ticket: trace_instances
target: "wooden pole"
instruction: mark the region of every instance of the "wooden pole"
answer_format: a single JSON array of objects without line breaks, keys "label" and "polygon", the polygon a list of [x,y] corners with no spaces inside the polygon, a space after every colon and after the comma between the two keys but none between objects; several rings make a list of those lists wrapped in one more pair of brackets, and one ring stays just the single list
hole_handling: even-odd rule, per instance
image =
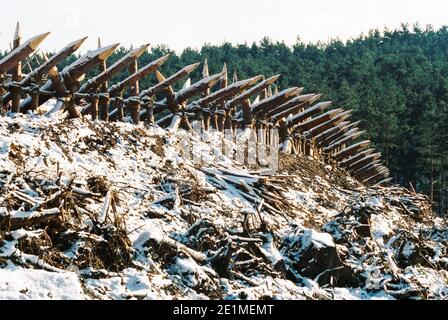
[{"label": "wooden pole", "polygon": [[[130,83],[130,85],[129,94],[132,96],[138,96],[140,92],[139,83],[139,82],[136,78],[136,80]],[[136,58],[129,66],[128,70],[130,75],[135,74],[138,70],[138,61]]]},{"label": "wooden pole", "polygon": [[[21,88],[17,86],[11,91],[12,95],[12,112],[18,113],[20,110]],[[21,81],[22,77],[22,62],[19,60],[13,68],[12,71],[12,81],[17,83]],[[18,21],[17,23],[13,40],[13,49],[17,49],[21,44],[21,36],[20,25]]]}]

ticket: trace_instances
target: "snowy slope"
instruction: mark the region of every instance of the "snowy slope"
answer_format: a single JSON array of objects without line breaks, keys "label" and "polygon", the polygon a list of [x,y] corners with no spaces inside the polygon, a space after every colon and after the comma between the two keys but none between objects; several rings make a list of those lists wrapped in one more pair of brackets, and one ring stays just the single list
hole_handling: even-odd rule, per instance
[{"label": "snowy slope", "polygon": [[[426,198],[398,187],[366,189],[337,169],[306,158],[283,158],[283,171],[275,176],[261,176],[235,165],[225,156],[206,166],[191,162],[179,156],[179,147],[186,132],[170,132],[154,127],[137,126],[127,123],[105,123],[86,120],[63,120],[27,115],[0,117],[0,299],[59,299],[243,299],[250,298],[301,299],[394,299],[407,298],[442,299],[448,296],[447,221],[432,216]],[[211,157],[214,151],[209,144],[198,142],[202,156]]]}]

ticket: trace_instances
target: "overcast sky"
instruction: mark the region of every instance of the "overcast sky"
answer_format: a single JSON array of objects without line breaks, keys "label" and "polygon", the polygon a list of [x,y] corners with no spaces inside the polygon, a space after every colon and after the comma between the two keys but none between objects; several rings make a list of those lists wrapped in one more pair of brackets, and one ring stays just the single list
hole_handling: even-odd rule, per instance
[{"label": "overcast sky", "polygon": [[225,41],[240,43],[258,41],[266,35],[275,40],[282,40],[292,45],[298,35],[304,42],[326,41],[331,38],[339,38],[345,40],[377,27],[398,28],[402,22],[414,23],[418,22],[423,26],[431,23],[435,28],[448,24],[448,0],[304,0],[259,0],[255,1],[245,0],[173,0],[169,1],[133,0],[108,1],[96,0],[16,0],[8,2],[7,13],[3,12],[0,22],[0,48],[4,50],[9,47],[16,22],[21,21],[23,39],[42,32],[53,31],[42,47],[47,50],[55,50],[74,40],[83,36],[90,36],[82,51],[96,47],[97,37],[101,37],[103,44],[118,42],[127,46],[132,44],[136,46],[146,42],[153,44],[165,44],[178,51],[188,46],[198,48],[205,43],[220,44]]}]

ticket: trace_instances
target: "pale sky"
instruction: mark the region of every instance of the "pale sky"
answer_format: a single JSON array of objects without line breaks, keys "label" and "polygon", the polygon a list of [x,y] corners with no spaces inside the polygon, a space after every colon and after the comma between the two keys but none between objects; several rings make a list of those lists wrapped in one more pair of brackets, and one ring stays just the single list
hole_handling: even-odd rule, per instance
[{"label": "pale sky", "polygon": [[45,50],[61,49],[67,43],[84,36],[90,36],[82,48],[83,52],[96,47],[97,37],[101,37],[103,45],[119,42],[126,46],[148,43],[155,44],[166,44],[173,49],[179,51],[186,47],[200,48],[204,43],[220,44],[225,41],[250,44],[267,36],[274,40],[284,41],[289,45],[293,44],[298,35],[305,42],[325,41],[336,37],[345,40],[377,27],[393,29],[399,27],[402,22],[414,23],[418,22],[423,26],[430,24],[437,28],[443,25],[448,25],[448,0],[442,0],[307,0],[303,1],[283,0],[222,0],[218,1],[208,0],[166,0],[162,1],[138,0],[103,1],[99,0],[10,0],[0,19],[0,47],[3,51],[8,48],[12,38],[16,22],[20,20],[23,38],[28,38],[42,32],[53,31],[41,46]]}]

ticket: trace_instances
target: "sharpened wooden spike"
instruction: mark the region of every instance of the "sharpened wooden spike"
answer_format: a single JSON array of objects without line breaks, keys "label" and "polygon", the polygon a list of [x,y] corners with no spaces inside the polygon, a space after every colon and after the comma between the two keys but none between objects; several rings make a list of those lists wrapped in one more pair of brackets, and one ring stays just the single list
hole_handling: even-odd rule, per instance
[{"label": "sharpened wooden spike", "polygon": [[204,80],[205,78],[209,77],[209,73],[208,60],[209,59],[205,58],[203,63],[202,76]]},{"label": "sharpened wooden spike", "polygon": [[338,161],[341,161],[352,156],[356,153],[358,153],[362,150],[366,148],[372,142],[369,140],[365,140],[360,142],[359,142],[352,145],[340,151],[333,155],[334,159]]},{"label": "sharpened wooden spike", "polygon": [[68,45],[66,46],[68,47],[72,47],[74,52],[75,51],[78,50],[88,37],[86,36],[80,39],[76,40]]},{"label": "sharpened wooden spike", "polygon": [[167,79],[162,75],[160,71],[156,70],[155,73],[157,79],[159,83],[161,83]]},{"label": "sharpened wooden spike", "polygon": [[272,89],[272,85],[269,85],[267,88],[266,98],[271,97],[273,94]]},{"label": "sharpened wooden spike", "polygon": [[[262,81],[256,85],[247,90],[243,92],[239,95],[229,101],[226,102],[225,107],[226,109],[230,109],[236,105],[255,95],[256,95],[265,90],[266,87],[270,84],[274,83],[280,76],[281,75],[276,75],[268,79]],[[254,100],[254,104],[255,103],[259,102],[259,98],[256,102]]]},{"label": "sharpened wooden spike", "polygon": [[187,109],[194,108],[208,104],[212,102],[224,102],[228,99],[247,89],[259,81],[264,77],[260,75],[248,79],[242,80],[230,85],[220,89],[207,96],[200,99],[187,106]]},{"label": "sharpened wooden spike", "polygon": [[51,32],[48,32],[44,33],[34,37],[30,42],[30,47],[34,50],[36,50],[41,43],[46,39]]},{"label": "sharpened wooden spike", "polygon": [[[48,58],[47,54],[43,53],[44,64],[43,63],[31,72],[27,74],[25,78],[20,81],[22,86],[28,86],[32,82],[40,84],[48,70],[62,61],[79,49],[80,47],[87,38],[85,37],[72,42],[71,42],[58,52]],[[9,92],[3,96],[3,103],[4,105],[11,101],[12,97],[11,93]]]},{"label": "sharpened wooden spike", "polygon": [[116,84],[109,89],[109,93],[112,95],[116,95],[125,89],[125,87],[136,81],[141,79],[150,73],[154,72],[160,66],[167,61],[171,54],[166,54],[168,55],[163,56],[141,68],[139,70],[122,81]]},{"label": "sharpened wooden spike", "polygon": [[225,62],[223,66],[222,73],[221,71],[222,77],[220,79],[220,85],[219,85],[221,89],[227,87],[228,83],[227,65]]},{"label": "sharpened wooden spike", "polygon": [[371,148],[366,150],[365,150],[358,153],[359,154],[354,155],[349,158],[347,158],[344,160],[340,162],[340,166],[346,168],[352,165],[358,161],[371,154],[376,150]]},{"label": "sharpened wooden spike", "polygon": [[216,74],[201,80],[195,83],[191,84],[191,80],[192,79],[188,78],[184,86],[176,95],[176,103],[179,104],[187,100],[197,94],[202,93],[207,91],[217,83],[221,78],[223,74],[221,72],[220,74]]},{"label": "sharpened wooden spike", "polygon": [[199,62],[195,63],[194,63],[183,68],[183,71],[184,69],[186,73],[190,73],[196,69],[201,63]]},{"label": "sharpened wooden spike", "polygon": [[[22,62],[19,60],[12,69],[12,80],[16,82],[18,82],[22,80]],[[21,97],[21,95],[19,91],[15,92],[11,92],[12,101],[11,110],[16,113],[20,111],[20,106],[19,108]],[[16,27],[16,28],[13,40],[13,49],[16,49],[20,46],[21,42],[20,25],[18,21]],[[31,70],[31,66],[29,64],[30,68]]]},{"label": "sharpened wooden spike", "polygon": [[191,78],[187,78],[187,79],[182,87],[182,90],[185,90],[189,88],[190,86],[191,88]]},{"label": "sharpened wooden spike", "polygon": [[293,87],[284,90],[273,96],[269,96],[261,100],[257,103],[252,105],[253,112],[258,114],[262,114],[269,110],[272,110],[283,104],[289,100],[299,95],[302,89],[303,88]]},{"label": "sharpened wooden spike", "polygon": [[387,178],[378,182],[377,182],[373,185],[372,185],[373,187],[385,185],[393,181],[393,179],[394,178],[390,177],[388,178]]},{"label": "sharpened wooden spike", "polygon": [[98,49],[102,47],[102,45],[100,37],[98,37],[97,42],[97,47]]},{"label": "sharpened wooden spike", "polygon": [[315,96],[310,99],[310,104],[312,104],[319,100],[322,96],[324,94],[316,94],[318,95],[313,95]]},{"label": "sharpened wooden spike", "polygon": [[0,60],[0,74],[6,72],[12,68],[20,61],[21,61],[27,57],[33,52],[35,51],[40,44],[50,33],[41,34],[29,39],[19,46],[11,51],[11,52],[1,59]]},{"label": "sharpened wooden spike", "polygon": [[[190,65],[183,68],[174,74],[169,77],[165,79],[165,78],[157,69],[155,72],[159,83],[145,90],[140,93],[140,98],[145,96],[151,97],[159,92],[164,91],[168,88],[170,92],[170,98],[175,99],[174,92],[171,87],[171,85],[188,75],[200,65],[200,63],[195,63]],[[173,100],[171,103],[175,102]]]},{"label": "sharpened wooden spike", "polygon": [[[17,22],[14,35],[13,41],[14,45],[13,47],[16,48],[20,45],[20,42],[22,38],[20,24],[21,23]],[[18,43],[18,45],[15,44]]]},{"label": "sharpened wooden spike", "polygon": [[232,83],[234,83],[238,82],[238,79],[237,70],[235,69],[233,74]]},{"label": "sharpened wooden spike", "polygon": [[140,57],[149,47],[149,45],[151,44],[147,43],[132,51],[131,50],[130,56],[136,59]]},{"label": "sharpened wooden spike", "polygon": [[224,63],[222,70],[222,73],[225,73],[227,76],[227,63]]},{"label": "sharpened wooden spike", "polygon": [[266,80],[269,85],[273,84],[274,83],[280,78],[281,74],[276,74],[278,75],[275,75],[271,77]]},{"label": "sharpened wooden spike", "polygon": [[98,55],[99,60],[105,61],[115,50],[119,45],[119,43],[116,43],[111,45],[107,47],[104,47],[103,49],[104,51]]},{"label": "sharpened wooden spike", "polygon": [[[147,48],[149,44],[145,44],[138,48],[129,52],[108,68],[104,60],[100,66],[100,74],[92,78],[86,83],[82,85],[78,92],[79,93],[94,91],[96,91],[99,87],[101,92],[105,92],[108,91],[108,85],[107,81],[115,75],[127,67],[129,67],[130,73],[133,74],[137,71],[137,64],[136,66],[137,59]],[[131,90],[130,94],[134,96],[138,95],[138,86],[137,82],[135,82],[130,84]]]}]

